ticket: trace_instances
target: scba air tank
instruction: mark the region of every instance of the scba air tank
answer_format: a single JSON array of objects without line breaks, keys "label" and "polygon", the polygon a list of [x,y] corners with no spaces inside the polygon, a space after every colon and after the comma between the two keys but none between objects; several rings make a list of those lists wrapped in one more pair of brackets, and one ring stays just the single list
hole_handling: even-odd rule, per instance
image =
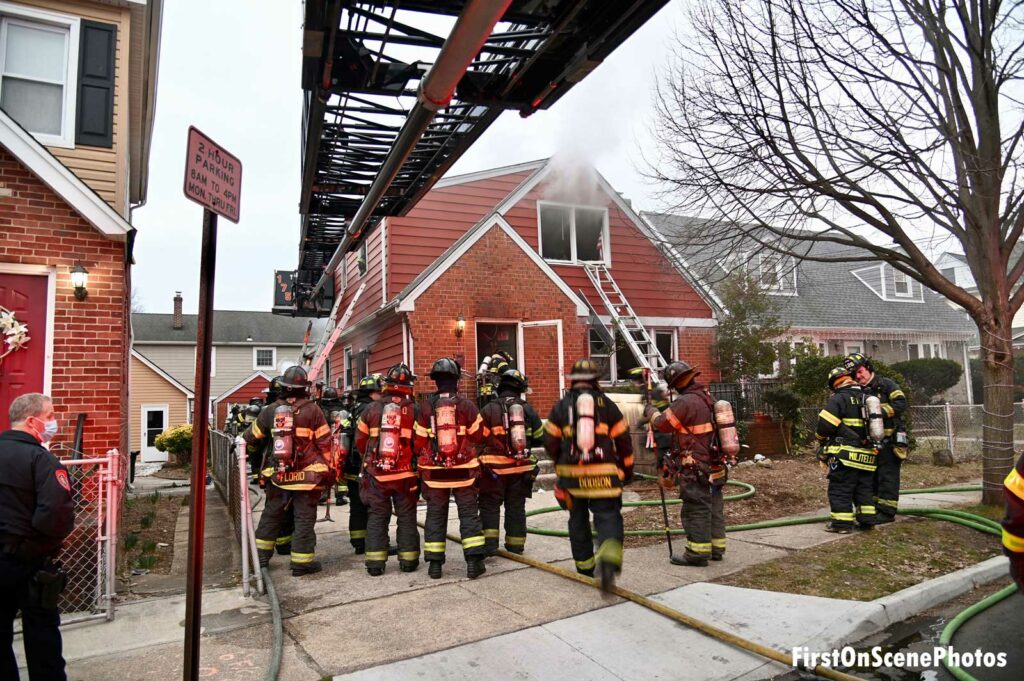
[{"label": "scba air tank", "polygon": [[291,464],[294,450],[294,414],[290,405],[284,404],[275,408],[272,433],[273,453],[279,468],[283,468]]},{"label": "scba air tank", "polygon": [[865,398],[865,405],[867,410],[868,432],[870,439],[876,443],[881,442],[884,438],[884,422],[882,413],[880,399],[876,396],[870,395]]},{"label": "scba air tank", "polygon": [[714,403],[714,416],[716,428],[718,432],[719,445],[723,454],[728,458],[733,459],[739,454],[740,446],[734,413],[731,404],[723,399]]},{"label": "scba air tank", "polygon": [[524,407],[520,404],[514,403],[509,406],[508,412],[509,416],[509,435],[510,447],[515,456],[520,457],[525,456],[527,449],[527,440]]},{"label": "scba air tank", "polygon": [[577,448],[583,460],[588,460],[595,447],[595,403],[594,396],[586,391],[577,396],[576,405],[577,420],[575,426],[575,439]]},{"label": "scba air tank", "polygon": [[378,451],[379,459],[377,464],[380,469],[386,471],[391,470],[396,467],[401,451],[401,407],[397,404],[392,402],[385,405],[383,409],[381,419],[380,438]]}]

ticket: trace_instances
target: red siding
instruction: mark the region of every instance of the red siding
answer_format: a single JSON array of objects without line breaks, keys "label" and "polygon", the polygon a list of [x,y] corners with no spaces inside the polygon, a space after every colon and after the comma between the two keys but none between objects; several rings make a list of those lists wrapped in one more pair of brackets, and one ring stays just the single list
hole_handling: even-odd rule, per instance
[{"label": "red siding", "polygon": [[352,333],[342,335],[332,350],[330,357],[333,375],[345,376],[344,349],[351,346],[354,355],[365,348],[370,351],[367,360],[367,373],[385,373],[389,367],[403,361],[402,318],[396,314],[391,314]]},{"label": "red siding", "polygon": [[[128,452],[128,307],[130,303],[130,282],[124,243],[109,240],[95,230],[66,203],[4,149],[0,148],[0,185],[12,194],[0,200],[0,262],[50,266],[56,269],[56,287],[51,394],[61,427],[55,442],[70,445],[74,434],[74,421],[78,413],[86,413],[83,444],[86,455],[100,456],[113,447]],[[77,260],[89,271],[87,300],[75,300],[69,272]],[[0,404],[0,409],[6,412],[10,404]]]},{"label": "red siding", "polygon": [[261,376],[255,376],[255,377],[232,393],[220,399],[217,404],[216,413],[216,427],[222,430],[226,422],[228,404],[248,404],[249,400],[254,397],[266,398],[264,391],[269,387],[269,381]]},{"label": "red siding", "polygon": [[366,287],[357,302],[349,321],[350,325],[370,314],[382,305],[382,247],[383,231],[386,227],[386,223],[377,227],[366,239],[367,249],[367,269],[365,274],[360,276],[358,266],[358,251],[346,254],[348,277],[346,287],[343,275],[343,271],[340,267],[335,277],[336,295],[344,288],[343,298],[338,313],[339,317],[344,314],[362,283],[366,282]]}]

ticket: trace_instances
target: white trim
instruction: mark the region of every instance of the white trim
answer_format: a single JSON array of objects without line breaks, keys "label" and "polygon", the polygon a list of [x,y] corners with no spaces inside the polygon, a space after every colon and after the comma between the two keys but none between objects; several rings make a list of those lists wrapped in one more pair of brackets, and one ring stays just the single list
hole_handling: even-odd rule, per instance
[{"label": "white trim", "polygon": [[[715,328],[718,324],[717,320],[713,318],[671,317],[647,316],[637,316],[644,327],[677,327],[700,328]],[[607,326],[611,325],[612,321],[610,315],[598,315],[599,319]]]},{"label": "white trim", "polygon": [[[78,74],[79,64],[80,18],[72,15],[42,10],[24,5],[0,2],[0,20],[8,17],[26,24],[41,24],[60,27],[61,31],[67,30],[64,60],[65,74],[62,110],[61,135],[56,135],[45,133],[30,133],[43,145],[71,149],[75,149]],[[0,74],[2,75],[5,52],[0,49]],[[2,48],[6,38],[6,30],[0,33],[0,48]],[[7,22],[0,21],[0,27]]]},{"label": "white trim", "polygon": [[37,276],[47,276],[46,340],[44,349],[43,382],[43,393],[49,395],[52,390],[52,375],[54,351],[55,312],[56,304],[56,267],[41,265],[0,262],[0,273]]},{"label": "white trim", "polygon": [[[859,268],[855,270],[850,270],[851,274],[862,283],[873,293],[881,299],[886,301],[885,292],[885,284],[883,266],[884,265],[880,264]],[[881,292],[874,289],[872,285],[867,282],[859,273],[876,268],[876,266],[879,270]]]},{"label": "white trim", "polygon": [[9,153],[65,201],[84,219],[104,236],[116,241],[124,241],[128,232],[132,229],[131,225],[91,189],[87,186],[33,137],[0,109],[0,145],[7,149]]},{"label": "white trim", "polygon": [[385,306],[388,302],[387,293],[387,249],[388,245],[387,236],[389,225],[389,220],[385,217],[381,222],[380,228],[381,240],[381,276],[380,274],[382,294],[381,307]]},{"label": "white trim", "polygon": [[516,205],[553,171],[549,158],[545,164],[528,177],[500,203],[499,203],[494,212],[504,217],[506,213]]},{"label": "white trim", "polygon": [[549,159],[542,159],[524,163],[468,173],[443,178],[434,184],[432,188],[437,189],[469,183],[537,169],[548,163]]},{"label": "white trim", "polygon": [[[277,365],[277,348],[274,346],[252,346],[252,370],[257,371],[264,369],[274,369]],[[272,350],[272,361],[270,366],[259,366],[257,360],[259,350]]]},{"label": "white trim", "polygon": [[[562,319],[557,319],[553,320],[545,320],[529,322],[522,322],[520,326],[523,331],[529,327],[537,327],[549,325],[555,325],[557,330],[558,371],[560,395],[564,393],[565,389],[565,379],[563,334]],[[520,370],[525,374],[527,374],[525,358],[525,334],[523,334],[524,353],[520,361],[521,366]]]},{"label": "white trim", "polygon": [[492,228],[496,225],[506,233],[509,237],[575,305],[577,316],[588,316],[588,310],[585,303],[552,269],[523,239],[509,224],[504,218],[492,212],[467,234],[467,238],[456,248],[450,251],[440,262],[436,262],[428,268],[429,274],[417,286],[401,298],[397,310],[401,312],[415,312],[415,301],[424,293],[474,245]]},{"label": "white trim", "polygon": [[[611,244],[609,211],[607,206],[595,206],[580,204],[574,204],[545,200],[538,200],[535,207],[537,224],[538,252],[545,261],[561,265],[582,265],[598,263],[602,263],[607,267],[611,268]],[[569,209],[570,215],[570,257],[568,261],[543,257],[543,234],[541,216],[541,210],[546,206]],[[593,261],[586,261],[578,259],[576,232],[576,213],[577,209],[603,212],[601,260]]]},{"label": "white trim", "polygon": [[865,342],[861,341],[853,342],[843,342],[843,352],[845,357],[855,352],[863,354],[866,354]]},{"label": "white trim", "polygon": [[194,392],[162,369],[150,360],[140,353],[133,347],[130,351],[131,356],[135,358],[144,365],[156,373],[162,378],[189,397],[194,397]]},{"label": "white trim", "polygon": [[962,354],[962,366],[964,370],[964,376],[966,388],[968,404],[974,404],[973,388],[970,362],[968,356],[967,342],[961,342]]},{"label": "white trim", "polygon": [[346,390],[355,389],[359,382],[355,380],[351,386],[348,382],[350,373],[352,366],[351,359],[355,357],[352,352],[353,346],[351,345],[343,346],[343,374],[345,381],[344,386]]},{"label": "white trim", "polygon": [[222,393],[216,397],[211,398],[211,404],[215,404],[218,403],[246,385],[258,377],[262,377],[269,382],[273,377],[261,371],[255,371],[242,381]]},{"label": "white trim", "polygon": [[[147,433],[148,429],[146,416],[148,412],[162,411],[164,419],[164,431],[170,428],[169,417],[169,404],[154,403],[156,404],[141,404],[140,409],[140,454],[143,463],[167,461],[169,457],[166,452],[160,452],[154,447],[150,449],[147,445]],[[147,451],[156,452],[155,457],[151,458],[146,457]]]},{"label": "white trim", "polygon": [[402,342],[403,346],[402,353],[402,361],[408,366],[410,366],[409,361],[409,340],[408,335],[409,333],[407,316],[403,315],[402,320]]},{"label": "white trim", "polygon": [[[914,293],[913,280],[905,273],[895,268],[892,268],[894,278],[893,293],[893,298],[914,298]],[[906,283],[907,291],[908,292],[904,293],[899,292],[897,287],[901,283],[900,278],[901,276]]]}]

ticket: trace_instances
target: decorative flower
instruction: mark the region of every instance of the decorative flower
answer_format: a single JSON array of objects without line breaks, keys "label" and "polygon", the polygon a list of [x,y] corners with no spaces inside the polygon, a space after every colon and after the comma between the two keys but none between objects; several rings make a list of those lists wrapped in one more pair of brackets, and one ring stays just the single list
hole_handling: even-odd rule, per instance
[{"label": "decorative flower", "polygon": [[28,335],[28,325],[20,322],[16,318],[14,312],[0,306],[0,332],[4,337],[4,345],[0,347],[0,363],[8,355],[15,351],[23,349],[31,339]]}]

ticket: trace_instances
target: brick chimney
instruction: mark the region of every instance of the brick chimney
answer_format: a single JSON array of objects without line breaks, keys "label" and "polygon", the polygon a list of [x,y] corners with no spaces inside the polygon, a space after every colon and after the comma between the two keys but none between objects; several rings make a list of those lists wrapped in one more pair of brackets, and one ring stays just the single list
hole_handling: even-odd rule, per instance
[{"label": "brick chimney", "polygon": [[174,298],[174,307],[172,329],[182,329],[183,327],[182,307],[183,299],[180,291],[176,291]]}]

